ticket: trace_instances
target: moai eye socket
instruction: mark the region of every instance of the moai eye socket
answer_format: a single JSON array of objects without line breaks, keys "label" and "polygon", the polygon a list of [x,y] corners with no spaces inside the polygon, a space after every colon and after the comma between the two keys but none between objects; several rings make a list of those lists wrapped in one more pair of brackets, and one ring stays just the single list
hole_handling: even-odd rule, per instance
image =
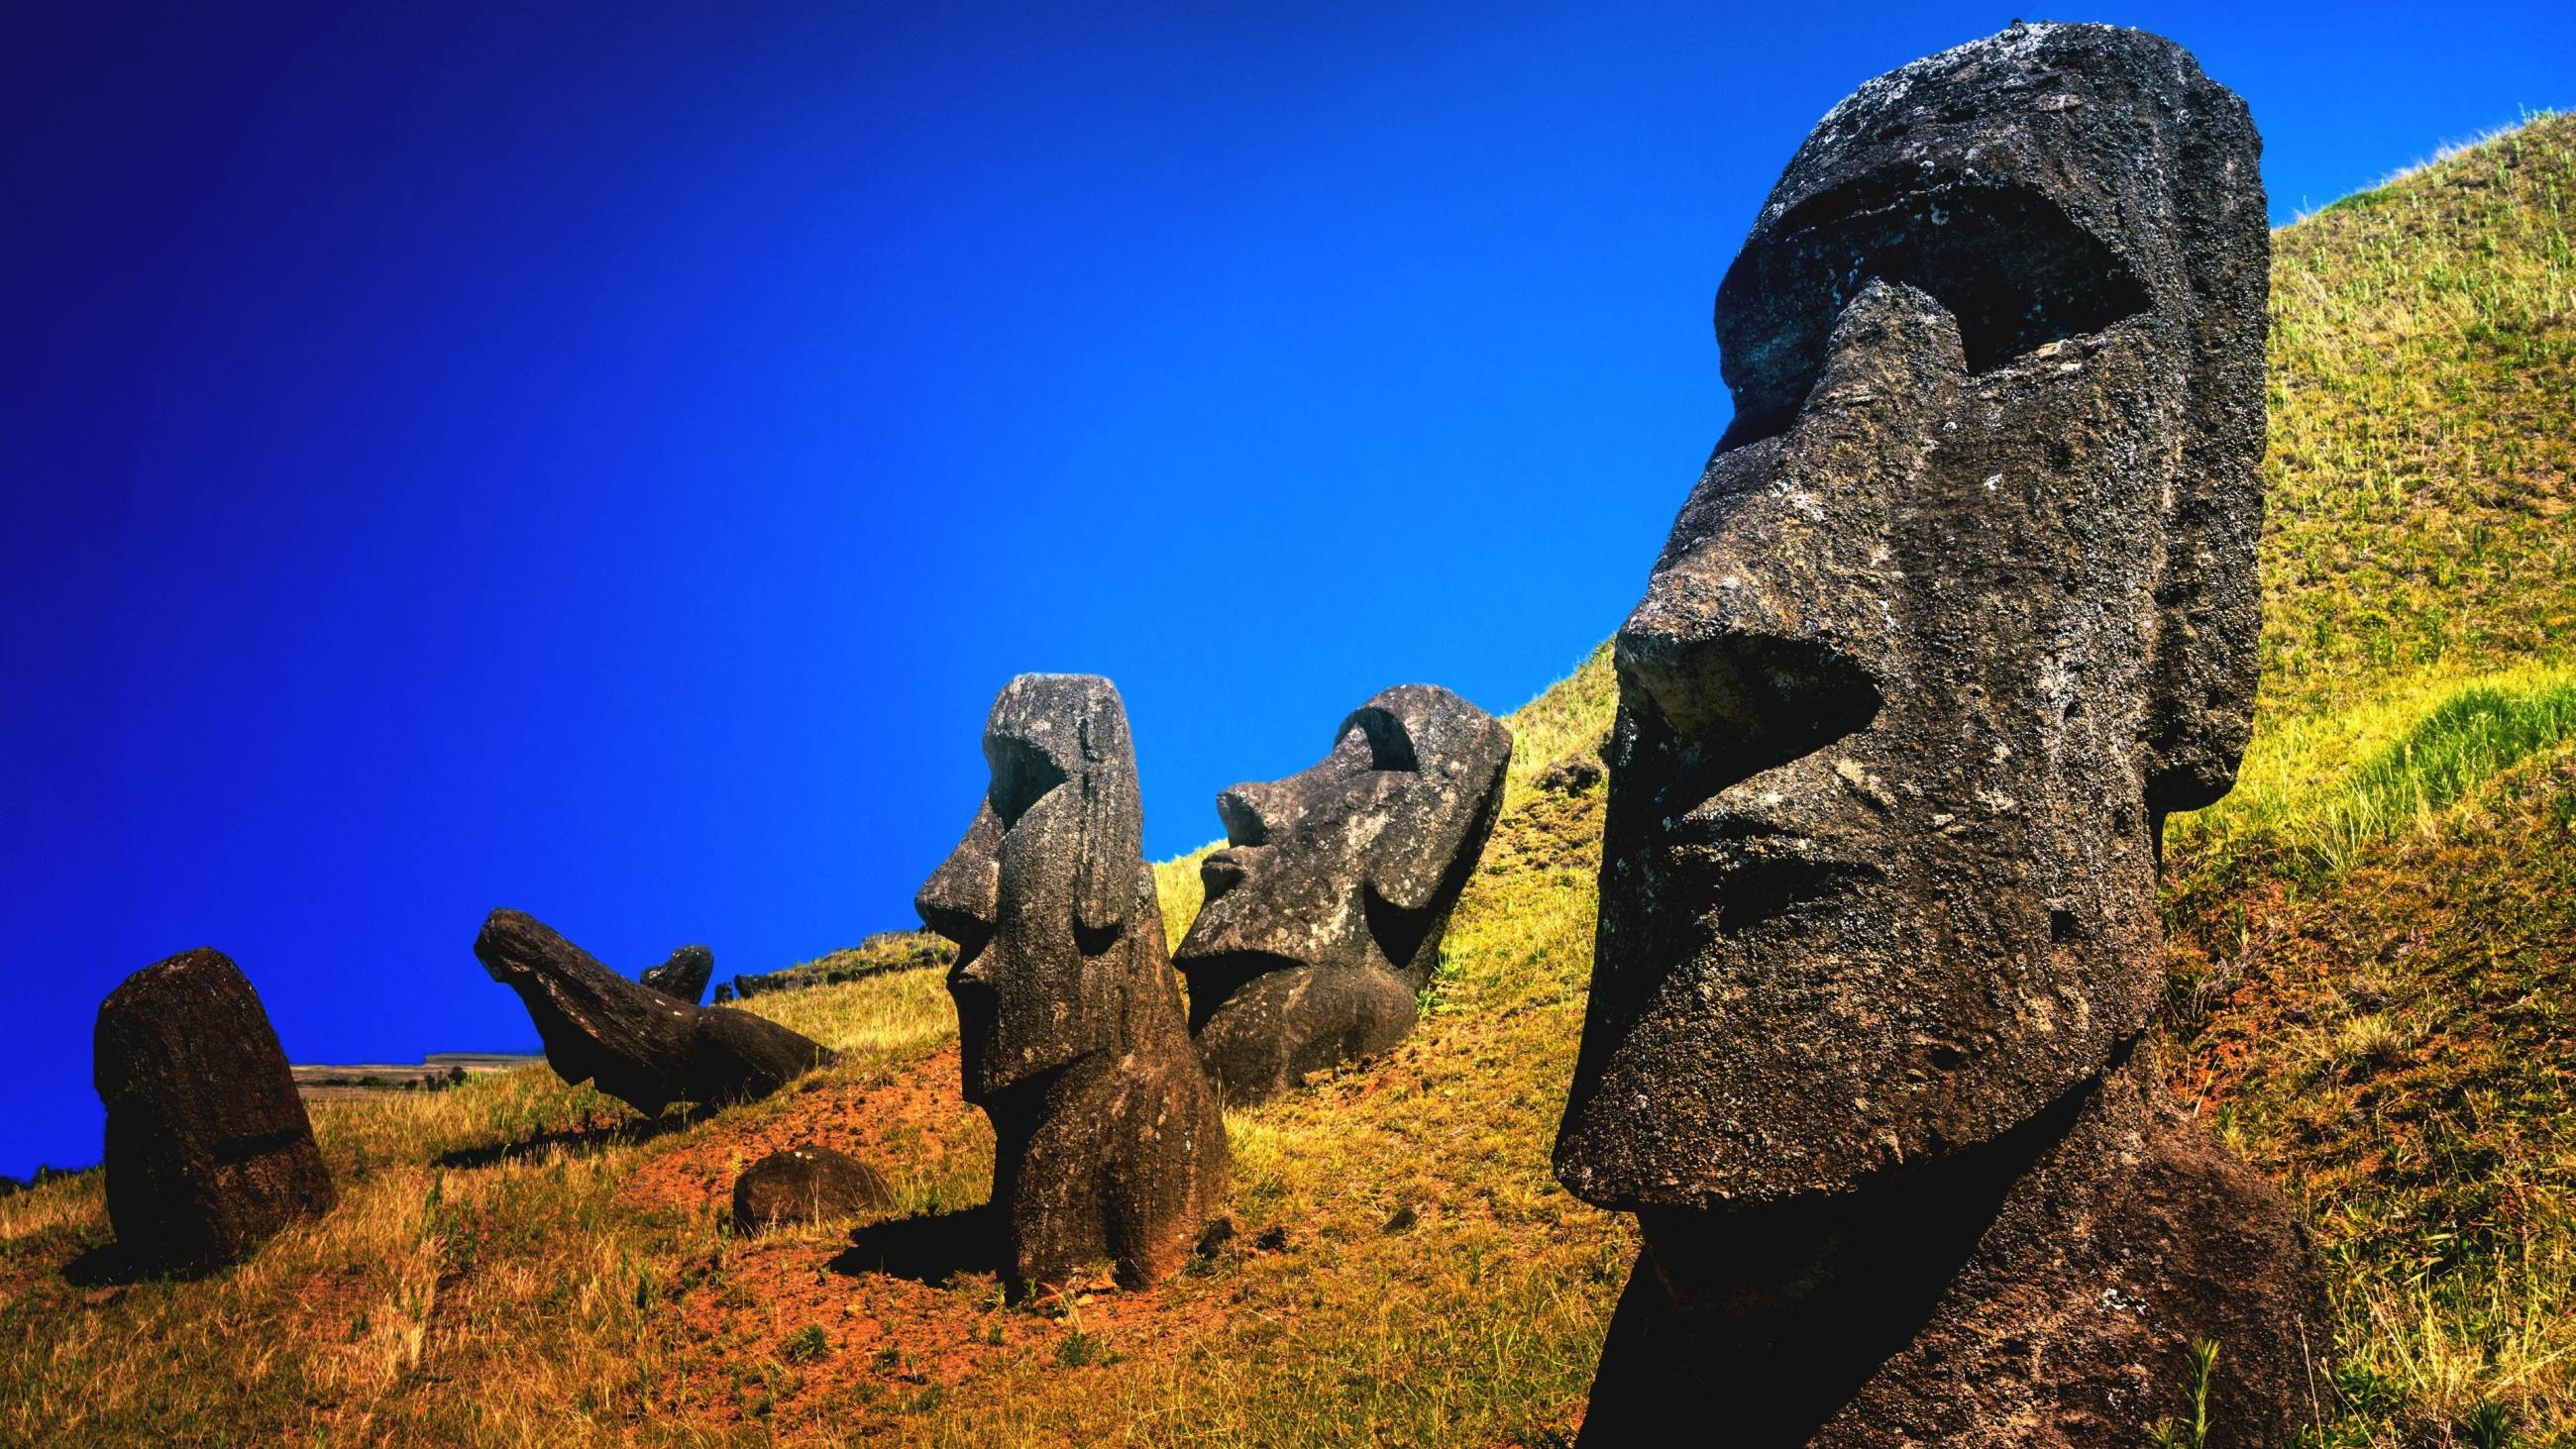
[{"label": "moai eye socket", "polygon": [[1928,294],[1954,315],[1970,372],[1999,368],[2046,343],[2100,331],[2151,306],[2151,300],[2131,267],[2104,241],[2043,195],[2021,187],[1950,184],[1928,187],[1872,181],[1841,187],[1803,201],[1761,232],[1731,267],[1717,294],[1717,328],[1737,414],[1721,449],[1781,433],[1789,426],[1823,366],[1828,338],[1842,309],[1873,278],[1908,284]]},{"label": "moai eye socket", "polygon": [[1384,709],[1365,707],[1353,713],[1345,723],[1343,736],[1337,754],[1346,746],[1355,754],[1364,746],[1368,768],[1374,771],[1419,772],[1419,763],[1410,734],[1394,714]]},{"label": "moai eye socket", "polygon": [[992,740],[987,751],[991,774],[987,800],[1005,830],[1011,829],[1028,810],[1068,778],[1047,755],[1021,740],[1005,737]]}]

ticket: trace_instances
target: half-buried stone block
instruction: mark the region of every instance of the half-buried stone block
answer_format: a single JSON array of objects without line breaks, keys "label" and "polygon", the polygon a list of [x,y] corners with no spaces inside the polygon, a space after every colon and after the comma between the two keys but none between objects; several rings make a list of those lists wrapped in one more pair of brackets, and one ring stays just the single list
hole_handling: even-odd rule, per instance
[{"label": "half-buried stone block", "polygon": [[239,1260],[288,1223],[328,1212],[337,1198],[280,1043],[249,981],[229,958],[202,947],[136,972],[104,1000],[94,1032],[94,1085],[107,1111],[105,1162],[107,1209],[122,1252],[139,1268],[192,1272]]},{"label": "half-buried stone block", "polygon": [[734,1224],[747,1235],[776,1224],[810,1222],[884,1210],[895,1203],[891,1186],[875,1168],[835,1149],[806,1144],[764,1156],[743,1171],[733,1191]]}]

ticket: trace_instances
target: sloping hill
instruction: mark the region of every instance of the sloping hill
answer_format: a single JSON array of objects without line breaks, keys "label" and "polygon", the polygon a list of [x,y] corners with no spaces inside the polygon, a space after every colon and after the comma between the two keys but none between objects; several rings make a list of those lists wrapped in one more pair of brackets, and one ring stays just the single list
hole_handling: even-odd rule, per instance
[{"label": "sloping hill", "polygon": [[[1634,1250],[1628,1227],[1557,1190],[1545,1162],[1575,1049],[1590,954],[1601,793],[1539,790],[1547,765],[1589,749],[1608,723],[1614,687],[1599,657],[1519,712],[1504,818],[1457,918],[1422,1029],[1387,1059],[1233,1116],[1236,1238],[1166,1287],[1010,1309],[970,1254],[992,1139],[956,1094],[952,1023],[937,971],[905,971],[755,999],[756,1008],[845,1049],[842,1063],[772,1102],[652,1122],[532,1069],[426,1096],[324,1105],[316,1115],[345,1203],[238,1268],[197,1283],[91,1281],[105,1222],[95,1173],[0,1201],[0,1440],[555,1444],[837,1442],[1552,1443],[1575,1424],[1603,1325]],[[2345,1359],[2333,1444],[2564,1442],[2576,1435],[2576,1043],[2576,695],[2560,643],[2576,625],[2576,570],[2565,513],[2576,478],[2576,120],[2544,119],[2284,230],[2276,265],[2266,701],[2242,788],[2220,808],[2170,827],[2173,1083],[2302,1201],[2335,1265]],[[736,1241],[723,1212],[733,1170],[771,1148],[812,1138],[883,1164],[902,1197],[887,1219]],[[1175,930],[1197,901],[1190,861],[1159,871]]]},{"label": "sloping hill", "polygon": [[2336,1269],[2347,1402],[2334,1444],[2576,1442],[2576,818],[2576,410],[2576,117],[2546,118],[2340,204],[2278,234],[2275,269],[2264,692],[2256,740],[2234,796],[2168,829],[2174,1085],[2302,1200]]}]

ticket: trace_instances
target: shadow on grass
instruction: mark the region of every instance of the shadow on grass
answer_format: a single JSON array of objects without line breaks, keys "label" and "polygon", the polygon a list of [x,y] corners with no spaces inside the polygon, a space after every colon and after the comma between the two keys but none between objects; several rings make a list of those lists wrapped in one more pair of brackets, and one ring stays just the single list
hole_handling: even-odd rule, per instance
[{"label": "shadow on grass", "polygon": [[64,1265],[60,1276],[69,1287],[89,1289],[123,1287],[151,1281],[188,1282],[210,1277],[246,1259],[257,1245],[234,1258],[202,1262],[171,1262],[136,1252],[124,1241],[112,1240],[84,1250]]},{"label": "shadow on grass", "polygon": [[849,1275],[881,1273],[938,1286],[964,1273],[1000,1273],[1003,1266],[1003,1220],[989,1204],[963,1210],[886,1220],[852,1230],[850,1247],[830,1261],[832,1271]]},{"label": "shadow on grass", "polygon": [[203,1272],[174,1272],[163,1266],[144,1262],[121,1242],[112,1240],[81,1252],[60,1270],[65,1283],[76,1288],[91,1288],[125,1286],[163,1276],[182,1278],[203,1276]]},{"label": "shadow on grass", "polygon": [[596,1126],[547,1132],[516,1142],[457,1149],[434,1157],[432,1165],[450,1169],[471,1169],[532,1158],[552,1149],[574,1152],[642,1142],[690,1127],[712,1115],[716,1108],[692,1105],[657,1116]]}]

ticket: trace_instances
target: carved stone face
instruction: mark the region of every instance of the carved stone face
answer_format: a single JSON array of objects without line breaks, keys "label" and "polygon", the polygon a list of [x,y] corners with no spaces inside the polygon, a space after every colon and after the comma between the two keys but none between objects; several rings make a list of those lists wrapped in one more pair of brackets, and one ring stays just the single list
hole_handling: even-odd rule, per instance
[{"label": "carved stone face", "polygon": [[1139,909],[1141,812],[1131,739],[1115,686],[1093,675],[1022,675],[1005,687],[993,706],[982,742],[991,773],[989,791],[963,841],[922,887],[915,904],[924,924],[960,947],[948,981],[960,1018],[964,1096],[974,1103],[1118,1042],[1131,967],[1128,934],[1141,921],[1159,931],[1159,912]]},{"label": "carved stone face", "polygon": [[1578,1196],[1620,1207],[1703,1207],[1847,1190],[1873,1171],[1991,1141],[2088,1077],[2141,1028],[2161,981],[2153,879],[2162,813],[2208,803],[2230,784],[2253,704],[2265,233],[2253,135],[2241,105],[2166,41],[2105,27],[2032,26],[1936,56],[1872,82],[1829,114],[1787,170],[1719,293],[1717,324],[1738,417],[1685,507],[1616,648],[1619,684],[1593,993],[1556,1169]]},{"label": "carved stone face", "polygon": [[1231,987],[1254,975],[1293,966],[1383,970],[1419,989],[1436,957],[1437,929],[1491,827],[1512,745],[1509,733],[1491,716],[1437,686],[1405,685],[1380,692],[1342,721],[1332,752],[1312,767],[1277,782],[1237,784],[1217,797],[1229,844],[1202,864],[1206,900],[1174,960],[1191,979],[1195,1015],[1202,1017]]}]

